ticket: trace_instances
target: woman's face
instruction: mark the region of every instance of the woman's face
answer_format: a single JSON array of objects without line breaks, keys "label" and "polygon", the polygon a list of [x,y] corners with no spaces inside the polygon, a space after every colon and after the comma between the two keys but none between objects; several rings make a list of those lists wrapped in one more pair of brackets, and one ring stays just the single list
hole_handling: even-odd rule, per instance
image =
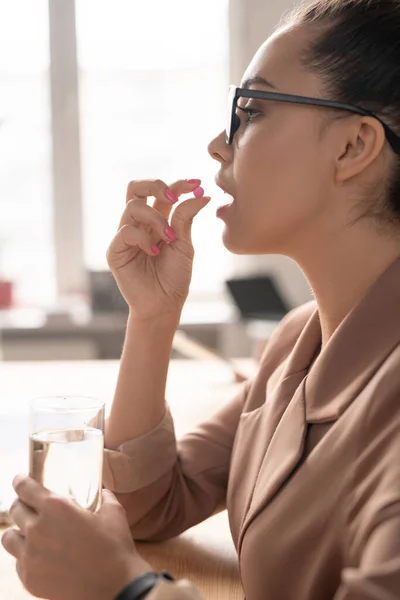
[{"label": "woman's face", "polygon": [[[334,194],[334,169],[329,150],[328,128],[323,127],[327,115],[320,108],[261,100],[239,98],[238,106],[251,108],[255,111],[250,121],[246,122],[249,116],[238,109],[241,124],[230,147],[225,143],[225,132],[221,134],[210,143],[209,150],[212,157],[219,161],[221,166],[217,181],[233,198],[233,203],[218,214],[225,223],[224,243],[227,248],[236,254],[255,254],[278,253],[292,255],[296,253],[296,246],[306,243],[310,235],[328,222]],[[304,70],[299,58],[309,39],[309,33],[304,27],[278,32],[261,47],[246,71],[244,79],[260,77],[271,83],[274,87],[260,83],[251,84],[249,89],[254,89],[317,97],[325,97],[320,79],[315,75]]]}]

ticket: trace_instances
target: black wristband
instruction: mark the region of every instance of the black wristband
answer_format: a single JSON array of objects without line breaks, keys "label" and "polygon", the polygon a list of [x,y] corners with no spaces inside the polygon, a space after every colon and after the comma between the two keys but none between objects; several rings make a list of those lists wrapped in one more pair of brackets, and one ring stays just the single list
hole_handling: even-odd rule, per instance
[{"label": "black wristband", "polygon": [[140,600],[145,597],[158,582],[160,579],[164,579],[168,581],[174,581],[174,578],[167,571],[162,571],[161,573],[151,572],[146,573],[137,578],[125,587],[115,599],[116,600]]}]

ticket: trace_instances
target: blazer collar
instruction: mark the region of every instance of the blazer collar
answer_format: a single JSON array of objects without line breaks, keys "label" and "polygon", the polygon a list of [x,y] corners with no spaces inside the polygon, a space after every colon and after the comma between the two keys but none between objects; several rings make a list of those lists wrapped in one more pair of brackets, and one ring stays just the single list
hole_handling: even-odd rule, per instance
[{"label": "blazer collar", "polygon": [[[347,315],[315,362],[305,381],[306,415],[307,422],[327,422],[335,420],[342,414],[368,382],[393,350],[400,342],[400,259],[397,259],[371,287],[358,305]],[[318,310],[311,317],[304,331],[316,351],[315,341],[319,324]]]}]

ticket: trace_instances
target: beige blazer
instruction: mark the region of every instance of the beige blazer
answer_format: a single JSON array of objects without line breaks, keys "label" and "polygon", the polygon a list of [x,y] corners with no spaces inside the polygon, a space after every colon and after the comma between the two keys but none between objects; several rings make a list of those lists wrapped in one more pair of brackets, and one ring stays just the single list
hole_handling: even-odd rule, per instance
[{"label": "beige blazer", "polygon": [[[237,549],[241,577],[247,600],[400,600],[400,263],[399,259],[378,280],[360,303],[344,320],[315,362],[321,343],[320,317],[313,302],[289,313],[270,340],[257,377],[244,385],[240,394],[229,404],[176,444],[172,418],[168,411],[156,430],[122,445],[118,452],[105,451],[105,485],[115,491],[127,509],[134,538],[142,540],[162,540],[177,535],[227,505],[232,535]],[[201,598],[195,588],[186,582],[162,584],[149,595],[149,600]]]}]

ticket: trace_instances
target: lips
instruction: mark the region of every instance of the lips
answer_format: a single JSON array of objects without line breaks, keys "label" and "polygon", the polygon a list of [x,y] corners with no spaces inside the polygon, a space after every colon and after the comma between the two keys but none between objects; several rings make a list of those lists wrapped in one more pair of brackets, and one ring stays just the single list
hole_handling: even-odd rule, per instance
[{"label": "lips", "polygon": [[216,212],[216,216],[224,220],[224,218],[229,209],[231,208],[234,203],[234,199],[232,195],[230,194],[228,186],[217,176],[215,180],[216,185],[226,194],[230,196],[231,200],[232,201],[228,203],[219,207]]},{"label": "lips", "polygon": [[216,185],[221,189],[227,194],[232,196],[232,195],[228,189],[228,187],[217,177],[216,176],[215,181]]}]

